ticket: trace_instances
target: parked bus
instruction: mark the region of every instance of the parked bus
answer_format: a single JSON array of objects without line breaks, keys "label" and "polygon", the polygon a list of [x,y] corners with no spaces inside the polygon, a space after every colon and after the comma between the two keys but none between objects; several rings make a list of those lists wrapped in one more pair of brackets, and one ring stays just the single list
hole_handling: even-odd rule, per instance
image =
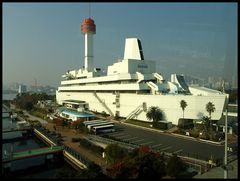
[{"label": "parked bus", "polygon": [[91,125],[101,123],[109,123],[109,121],[99,121],[101,120],[97,121],[84,122],[84,124],[87,128],[88,125]]},{"label": "parked bus", "polygon": [[98,123],[92,124],[87,126],[87,127],[90,131],[93,127],[105,125],[114,125],[114,123],[110,122],[105,122],[103,123]]},{"label": "parked bus", "polygon": [[115,131],[114,126],[115,125],[111,124],[109,125],[105,125],[93,127],[91,130],[96,134],[101,133],[105,133],[114,132]]}]

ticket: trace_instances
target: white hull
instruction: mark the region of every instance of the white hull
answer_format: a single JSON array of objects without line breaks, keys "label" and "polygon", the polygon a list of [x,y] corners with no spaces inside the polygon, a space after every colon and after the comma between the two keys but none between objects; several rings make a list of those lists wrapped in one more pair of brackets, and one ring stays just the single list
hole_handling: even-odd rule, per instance
[{"label": "white hull", "polygon": [[[119,98],[119,107],[116,103],[116,94],[110,93],[97,93],[97,98],[94,94],[94,92],[60,92],[56,91],[56,96],[58,104],[62,104],[64,100],[77,100],[86,101],[89,105],[89,110],[90,110],[102,113],[103,111],[109,114],[109,108],[114,115],[118,112],[119,117],[127,117],[135,110],[145,102],[147,109],[152,106],[158,106],[164,113],[165,117],[164,119],[171,122],[176,125],[178,124],[178,120],[183,117],[183,112],[180,106],[180,101],[185,100],[188,106],[185,109],[184,114],[184,118],[193,119],[200,119],[204,116],[208,116],[209,115],[206,109],[206,104],[211,101],[215,106],[216,110],[212,113],[211,118],[214,120],[218,120],[221,118],[225,102],[225,95],[211,95],[207,96],[187,95],[160,95],[124,93],[120,93]],[[146,111],[139,111],[138,115],[133,118],[144,121],[149,121],[146,117]],[[100,102],[98,98],[100,98],[107,105],[108,109]]]}]

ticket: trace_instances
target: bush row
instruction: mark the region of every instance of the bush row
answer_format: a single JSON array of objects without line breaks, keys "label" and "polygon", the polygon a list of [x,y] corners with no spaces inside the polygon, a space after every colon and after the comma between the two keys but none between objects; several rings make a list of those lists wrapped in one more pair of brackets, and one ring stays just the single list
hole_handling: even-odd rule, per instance
[{"label": "bush row", "polygon": [[80,139],[80,145],[95,152],[100,155],[102,155],[102,152],[105,150],[101,147],[96,145],[89,141],[85,139]]}]

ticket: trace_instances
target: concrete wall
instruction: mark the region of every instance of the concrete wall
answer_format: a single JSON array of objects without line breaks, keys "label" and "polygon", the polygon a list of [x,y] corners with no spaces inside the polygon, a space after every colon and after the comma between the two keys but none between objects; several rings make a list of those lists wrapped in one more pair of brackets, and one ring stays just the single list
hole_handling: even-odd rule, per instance
[{"label": "concrete wall", "polygon": [[[108,106],[115,115],[115,111],[119,111],[121,117],[126,117],[134,110],[144,102],[146,102],[147,108],[151,106],[157,106],[164,112],[165,116],[165,120],[169,121],[177,125],[178,123],[178,119],[182,117],[183,113],[180,104],[180,100],[185,100],[188,105],[185,109],[184,118],[193,119],[199,119],[203,116],[209,115],[205,108],[208,102],[212,102],[215,106],[216,110],[212,114],[212,119],[217,120],[221,118],[225,100],[225,96],[221,95],[211,96],[202,96],[180,95],[148,95],[120,93],[120,107],[118,108],[115,106],[117,105],[112,103],[115,102],[116,95],[111,93],[96,93]],[[81,100],[85,101],[89,103],[89,109],[95,111],[101,112],[103,111],[108,112],[97,99],[92,93],[67,93],[61,92],[56,94],[58,103],[61,104],[63,100],[68,99],[72,99]],[[143,112],[137,116],[137,119],[144,121],[148,121],[146,117],[146,112]]]}]

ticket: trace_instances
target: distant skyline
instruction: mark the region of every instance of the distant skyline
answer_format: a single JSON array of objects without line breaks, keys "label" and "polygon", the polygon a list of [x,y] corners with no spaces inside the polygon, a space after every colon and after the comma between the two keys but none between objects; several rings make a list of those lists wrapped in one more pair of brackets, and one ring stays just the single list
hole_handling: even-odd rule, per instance
[{"label": "distant skyline", "polygon": [[[123,59],[125,38],[134,37],[141,39],[145,60],[156,60],[157,72],[162,73],[166,79],[170,79],[170,73],[186,74],[197,77],[206,78],[209,76],[218,77],[222,77],[230,82],[237,77],[237,30],[238,26],[237,21],[237,3],[91,3],[91,16],[94,20],[96,25],[96,34],[94,37],[94,63],[95,67],[100,67],[107,70],[107,66],[116,62],[119,58]],[[84,65],[84,38],[80,31],[80,25],[83,19],[89,17],[89,3],[3,3],[3,83],[17,82],[33,86],[36,78],[38,85],[49,85],[57,87],[60,83],[61,77],[67,70],[78,69]]]}]

